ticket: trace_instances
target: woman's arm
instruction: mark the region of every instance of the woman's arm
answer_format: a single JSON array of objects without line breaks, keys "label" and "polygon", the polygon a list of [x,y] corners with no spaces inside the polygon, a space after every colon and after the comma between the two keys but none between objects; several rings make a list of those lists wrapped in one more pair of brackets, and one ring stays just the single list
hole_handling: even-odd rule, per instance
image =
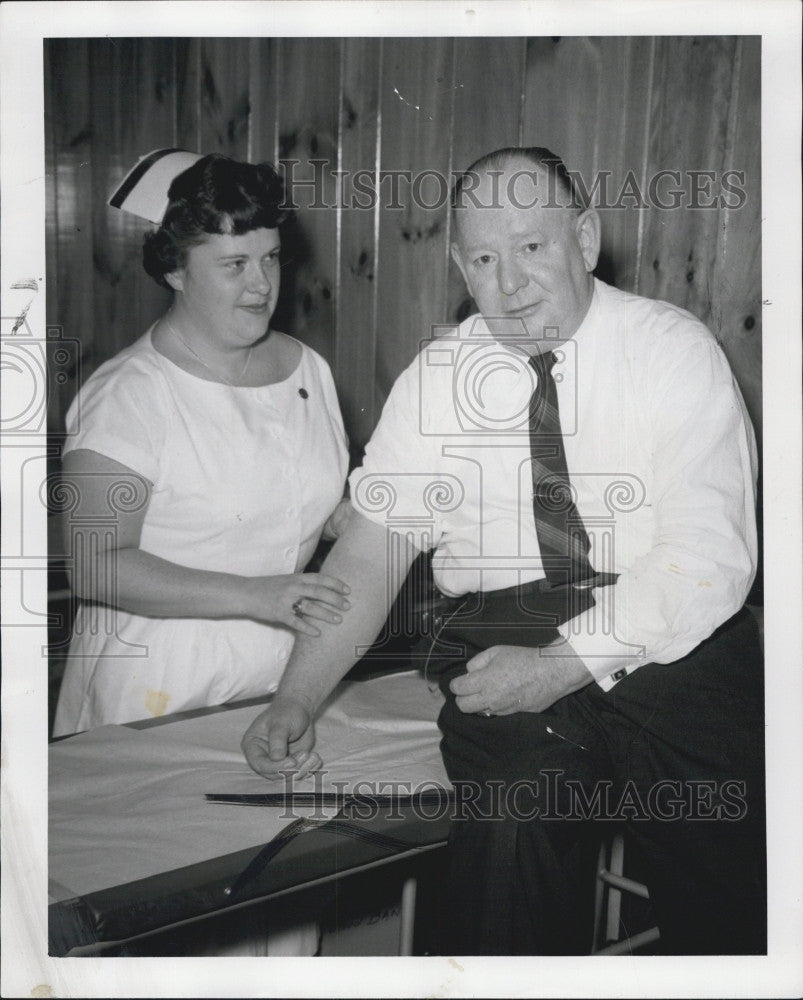
[{"label": "woman's arm", "polygon": [[[241,617],[286,626],[306,635],[320,635],[319,631],[307,618],[337,624],[350,603],[344,598],[350,588],[337,579],[319,574],[297,574],[251,577],[188,568],[139,550],[141,532],[153,485],[135,471],[93,451],[84,449],[68,453],[63,461],[63,482],[74,491],[77,501],[67,526],[69,533],[68,548],[73,547],[73,591],[84,600],[92,600],[138,614],[160,617],[228,618]],[[302,599],[302,617],[295,614],[292,604]]]}]

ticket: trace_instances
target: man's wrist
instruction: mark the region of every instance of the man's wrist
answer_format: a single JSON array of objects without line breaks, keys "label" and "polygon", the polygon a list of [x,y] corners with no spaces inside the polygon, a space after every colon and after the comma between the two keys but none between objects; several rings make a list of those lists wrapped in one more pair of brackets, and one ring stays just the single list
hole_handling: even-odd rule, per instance
[{"label": "man's wrist", "polygon": [[270,706],[277,707],[285,703],[291,702],[297,704],[307,713],[310,718],[314,717],[317,707],[313,698],[306,693],[291,690],[283,691],[280,688],[274,696]]},{"label": "man's wrist", "polygon": [[[547,651],[547,655],[552,655],[553,660],[556,664],[559,672],[570,691],[578,690],[594,680],[594,676],[584,661],[576,652],[570,642],[560,637],[542,649]],[[555,650],[555,654],[549,654],[551,650]]]}]

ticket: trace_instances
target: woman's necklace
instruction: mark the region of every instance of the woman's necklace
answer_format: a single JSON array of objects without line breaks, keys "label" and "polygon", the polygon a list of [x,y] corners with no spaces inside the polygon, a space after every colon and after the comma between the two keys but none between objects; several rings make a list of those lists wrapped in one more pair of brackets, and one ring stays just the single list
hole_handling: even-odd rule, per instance
[{"label": "woman's necklace", "polygon": [[[166,315],[162,318],[173,335],[175,335],[190,354],[208,371],[218,379],[222,379],[225,384],[234,388],[234,383],[224,375],[211,367],[190,345],[173,326]],[[253,343],[249,348],[244,366],[238,377],[238,381],[241,381],[244,377],[248,368],[253,350]]]}]

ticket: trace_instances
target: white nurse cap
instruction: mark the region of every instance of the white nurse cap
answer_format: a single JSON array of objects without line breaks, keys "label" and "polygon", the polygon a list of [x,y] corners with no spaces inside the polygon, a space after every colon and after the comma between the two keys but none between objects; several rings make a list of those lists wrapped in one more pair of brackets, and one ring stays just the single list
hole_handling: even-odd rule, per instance
[{"label": "white nurse cap", "polygon": [[168,205],[168,191],[172,182],[176,177],[202,158],[201,154],[173,148],[157,149],[144,155],[130,171],[110,198],[108,204],[156,224],[160,224]]}]

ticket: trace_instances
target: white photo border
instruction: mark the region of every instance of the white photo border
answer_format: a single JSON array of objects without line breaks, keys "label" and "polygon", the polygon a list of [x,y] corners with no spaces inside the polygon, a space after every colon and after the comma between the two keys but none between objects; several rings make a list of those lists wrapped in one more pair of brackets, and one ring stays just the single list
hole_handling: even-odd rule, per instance
[{"label": "white photo border", "polygon": [[[4,3],[0,9],[0,176],[2,183],[2,317],[24,316],[35,336],[45,331],[45,206],[42,44],[44,37],[136,36],[479,35],[733,34],[762,35],[763,316],[765,585],[765,635],[767,674],[768,861],[770,882],[769,955],[741,957],[530,959],[431,958],[408,959],[273,959],[268,967],[261,959],[50,958],[47,954],[47,672],[40,648],[47,642],[46,628],[4,628],[2,787],[2,979],[4,996],[535,996],[799,996],[803,990],[800,942],[803,938],[803,788],[801,783],[803,679],[801,672],[801,578],[800,217],[801,30],[798,4],[784,0],[674,3],[663,0],[530,0],[295,2],[245,2]],[[27,501],[21,493],[20,464],[44,445],[4,437],[0,451],[3,505],[2,622],[14,622],[20,512]],[[46,606],[45,573],[25,594],[32,607]],[[3,388],[14,391],[3,364]]]}]

